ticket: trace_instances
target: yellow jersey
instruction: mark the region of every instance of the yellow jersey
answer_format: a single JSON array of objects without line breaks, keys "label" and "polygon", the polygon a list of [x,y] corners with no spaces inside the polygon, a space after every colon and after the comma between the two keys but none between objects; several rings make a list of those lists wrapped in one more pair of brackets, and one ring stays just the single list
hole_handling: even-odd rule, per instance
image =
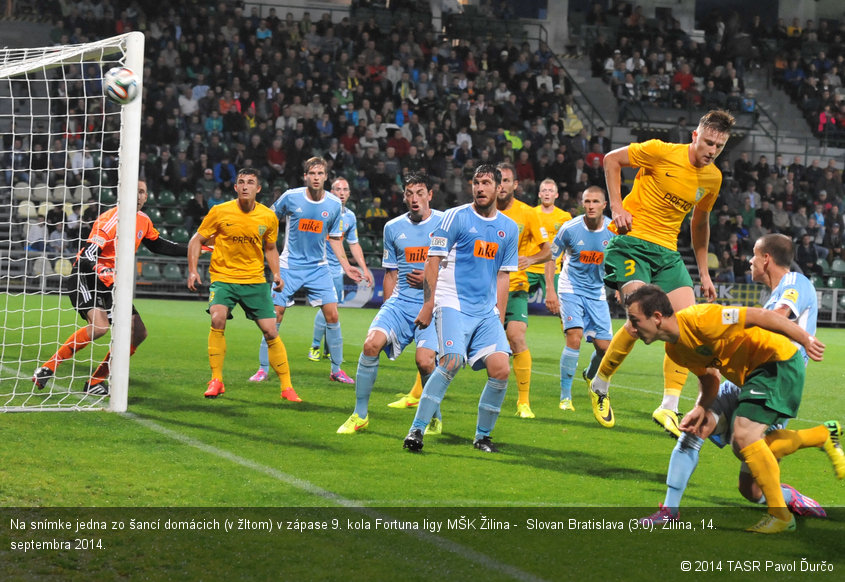
[{"label": "yellow jersey", "polygon": [[[539,219],[541,226],[545,229],[549,242],[553,240],[561,226],[566,222],[572,219],[571,214],[555,206],[552,207],[552,212],[543,212],[542,204],[534,207],[534,209]],[[545,263],[540,263],[530,266],[526,271],[530,273],[545,274]],[[561,255],[556,262],[555,271],[556,274],[560,272],[563,256]]]},{"label": "yellow jersey", "polygon": [[262,204],[256,202],[254,209],[248,213],[242,212],[236,199],[212,207],[197,231],[206,238],[215,237],[215,244],[211,259],[209,271],[212,282],[218,281],[227,283],[246,284],[262,283],[266,281],[264,270],[265,259],[264,246],[266,242],[276,243],[279,228],[278,220],[274,212]]},{"label": "yellow jersey", "polygon": [[632,190],[623,200],[623,206],[633,217],[632,229],[626,234],[677,251],[677,240],[681,225],[685,217],[695,206],[709,212],[715,204],[721,185],[721,173],[715,165],[710,164],[702,168],[696,168],[689,161],[688,144],[670,144],[655,139],[640,143],[634,143],[628,146],[629,159],[633,166],[639,167]]},{"label": "yellow jersey", "polygon": [[[550,240],[546,230],[541,225],[534,208],[518,200],[513,199],[510,208],[501,212],[516,223],[519,231],[518,256],[530,256],[538,253],[541,244]],[[509,291],[528,291],[529,286],[525,269],[510,272],[510,280]]]},{"label": "yellow jersey", "polygon": [[681,310],[676,313],[681,335],[677,342],[664,344],[666,353],[675,363],[688,368],[698,376],[703,375],[707,367],[719,369],[724,377],[739,386],[744,384],[749,373],[766,363],[787,360],[799,350],[786,336],[757,327],[745,327],[747,308],[712,304],[697,304]]}]

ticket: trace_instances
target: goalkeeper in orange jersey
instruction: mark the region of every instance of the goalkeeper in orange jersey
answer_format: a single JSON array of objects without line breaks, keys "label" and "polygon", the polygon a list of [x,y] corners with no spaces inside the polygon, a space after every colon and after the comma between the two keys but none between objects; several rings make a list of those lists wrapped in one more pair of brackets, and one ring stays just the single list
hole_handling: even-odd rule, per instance
[{"label": "goalkeeper in orange jersey", "polygon": [[[85,247],[80,250],[76,257],[71,276],[75,284],[69,296],[73,307],[89,324],[80,328],[67,339],[51,358],[34,372],[33,381],[39,389],[43,389],[61,362],[103,335],[109,330],[111,324],[117,228],[118,222],[117,205],[100,215],[94,223]],[[187,246],[161,238],[148,215],[141,210],[149,197],[145,180],[139,180],[136,225],[135,249],[142,243],[153,253],[171,256],[186,256]],[[84,392],[95,395],[108,395],[110,351],[83,387]],[[133,305],[130,356],[147,337],[147,330],[138,312]]]},{"label": "goalkeeper in orange jersey", "polygon": [[[700,379],[700,393],[694,409],[685,416],[679,428],[704,439],[712,430],[713,417],[710,413],[719,391],[720,373],[741,389],[732,425],[732,448],[737,457],[745,462],[765,498],[769,512],[747,531],[771,534],[795,530],[795,520],[788,510],[780,484],[780,469],[774,451],[781,457],[809,446],[822,446],[831,435],[822,424],[817,438],[801,438],[796,431],[781,429],[765,437],[770,426],[795,417],[802,398],[805,376],[804,356],[795,344],[803,346],[808,357],[816,361],[822,361],[825,345],[797,324],[776,313],[765,309],[702,304],[694,305],[675,312],[667,294],[655,285],[645,285],[626,297],[627,321],[646,345],[658,340],[665,342],[665,354],[675,363],[688,369]],[[830,455],[835,468],[842,463],[842,448]]]},{"label": "goalkeeper in orange jersey", "polygon": [[238,172],[235,185],[237,199],[213,206],[188,244],[188,288],[194,291],[201,282],[197,268],[202,246],[214,239],[215,245],[209,269],[211,281],[208,311],[211,317],[211,328],[208,339],[208,356],[212,377],[204,394],[205,398],[216,398],[224,393],[223,372],[226,344],[224,333],[227,320],[232,318],[231,311],[236,305],[240,305],[248,318],[255,321],[267,342],[269,363],[279,377],[282,399],[295,402],[301,401],[292,386],[286,350],[276,328],[276,315],[269,285],[266,281],[264,273],[265,258],[272,274],[274,291],[281,292],[283,287],[276,244],[279,229],[278,220],[272,210],[255,200],[262,187],[256,169],[246,168]]}]

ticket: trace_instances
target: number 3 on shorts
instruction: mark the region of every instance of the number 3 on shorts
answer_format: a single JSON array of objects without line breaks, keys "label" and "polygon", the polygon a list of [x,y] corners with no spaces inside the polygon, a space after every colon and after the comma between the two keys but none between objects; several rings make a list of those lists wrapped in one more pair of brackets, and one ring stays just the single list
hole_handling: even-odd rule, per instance
[{"label": "number 3 on shorts", "polygon": [[626,278],[632,276],[635,272],[635,261],[630,259],[624,261],[625,271],[624,275]]}]

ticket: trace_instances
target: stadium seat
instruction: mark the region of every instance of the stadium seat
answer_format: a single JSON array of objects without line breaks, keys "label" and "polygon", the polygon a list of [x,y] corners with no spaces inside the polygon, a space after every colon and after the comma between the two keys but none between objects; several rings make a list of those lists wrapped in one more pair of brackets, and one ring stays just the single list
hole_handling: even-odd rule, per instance
[{"label": "stadium seat", "polygon": [[177,200],[173,192],[168,190],[163,190],[158,193],[157,200],[157,205],[160,207],[171,207],[177,205]]},{"label": "stadium seat", "polygon": [[35,219],[38,215],[38,210],[36,206],[31,202],[25,200],[19,204],[17,211],[17,215],[20,220],[25,221],[32,219]]},{"label": "stadium seat", "polygon": [[50,198],[50,192],[48,186],[45,184],[39,184],[33,186],[30,191],[30,199],[34,201],[45,202]]},{"label": "stadium seat", "polygon": [[142,266],[141,273],[141,279],[148,281],[157,281],[162,279],[162,275],[159,267],[157,264],[150,262],[144,262]]},{"label": "stadium seat", "polygon": [[13,196],[15,200],[30,200],[30,190],[29,186],[27,182],[17,182],[12,186]]},{"label": "stadium seat", "polygon": [[842,276],[834,275],[828,277],[826,281],[826,287],[833,289],[842,289],[843,285]]},{"label": "stadium seat", "polygon": [[174,281],[183,281],[185,278],[183,274],[179,265],[175,263],[169,263],[164,266],[162,271],[162,275],[165,280]]},{"label": "stadium seat", "polygon": [[65,186],[63,185],[58,185],[52,189],[49,198],[50,201],[56,204],[70,204],[72,201],[73,191]]},{"label": "stadium seat", "polygon": [[171,232],[170,238],[173,242],[182,243],[187,243],[190,238],[190,234],[186,228],[180,226],[175,228]]},{"label": "stadium seat", "polygon": [[53,269],[55,273],[59,274],[64,277],[66,277],[70,275],[72,271],[72,264],[70,260],[62,258],[55,261],[53,265]]},{"label": "stadium seat", "polygon": [[104,205],[110,206],[116,204],[117,198],[115,190],[110,188],[106,188],[101,190],[100,197],[100,203]]},{"label": "stadium seat", "polygon": [[382,259],[380,255],[371,254],[366,257],[366,263],[368,267],[372,268],[376,268],[381,267],[381,261]]},{"label": "stadium seat", "polygon": [[148,257],[153,255],[153,253],[142,243],[138,248],[136,252],[136,257]]},{"label": "stadium seat", "polygon": [[719,261],[717,256],[713,253],[707,253],[707,259],[708,269],[712,269],[715,270],[719,268]]},{"label": "stadium seat", "polygon": [[370,254],[374,252],[374,245],[372,239],[368,236],[359,236],[359,243],[364,254]]},{"label": "stadium seat", "polygon": [[817,265],[822,268],[822,274],[826,276],[830,275],[832,271],[830,264],[824,259],[820,258],[817,261]]},{"label": "stadium seat", "polygon": [[185,191],[177,196],[178,205],[184,208],[193,198],[193,193],[189,191]]},{"label": "stadium seat", "polygon": [[48,213],[54,206],[50,203],[45,201],[41,203],[38,207],[38,215],[46,217]]},{"label": "stadium seat", "polygon": [[159,209],[154,207],[152,208],[146,208],[143,210],[148,216],[152,221],[154,225],[159,225],[163,222],[163,218],[161,213]]},{"label": "stadium seat", "polygon": [[33,260],[32,267],[32,272],[34,275],[41,276],[49,275],[53,273],[52,267],[49,261],[46,257],[40,256]]},{"label": "stadium seat", "polygon": [[384,249],[383,244],[383,239],[379,237],[375,239],[374,248],[374,252],[376,252],[379,256],[379,258],[382,254]]},{"label": "stadium seat", "polygon": [[811,275],[809,279],[813,286],[817,289],[824,287],[824,280],[821,276],[813,274],[814,275]]},{"label": "stadium seat", "polygon": [[831,273],[836,274],[845,275],[845,262],[841,259],[835,259],[831,265]]},{"label": "stadium seat", "polygon": [[164,221],[165,225],[173,227],[174,226],[182,226],[184,223],[184,216],[181,210],[177,208],[170,208],[166,210],[164,217]]}]

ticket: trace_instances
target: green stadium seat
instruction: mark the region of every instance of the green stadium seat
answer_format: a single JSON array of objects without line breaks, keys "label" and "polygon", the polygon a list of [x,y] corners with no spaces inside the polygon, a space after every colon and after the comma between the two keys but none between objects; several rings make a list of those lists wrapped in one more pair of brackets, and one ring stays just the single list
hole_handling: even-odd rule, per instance
[{"label": "green stadium seat", "polygon": [[181,210],[177,208],[170,208],[165,211],[164,217],[164,224],[171,227],[176,226],[182,226],[184,223],[184,216]]},{"label": "green stadium seat", "polygon": [[379,237],[380,238],[376,238],[374,245],[374,250],[380,257],[383,252],[384,249],[383,244],[383,239]]},{"label": "green stadium seat", "polygon": [[190,234],[186,228],[180,226],[173,229],[171,233],[170,238],[173,242],[182,243],[187,243],[190,238]]},{"label": "green stadium seat", "polygon": [[831,274],[832,271],[831,266],[825,259],[819,258],[817,261],[817,265],[821,267],[823,275],[827,276]]},{"label": "green stadium seat", "polygon": [[372,268],[376,268],[381,267],[381,258],[379,255],[371,254],[366,257],[366,263],[368,267]]},{"label": "green stadium seat", "polygon": [[193,192],[188,191],[184,191],[177,197],[178,205],[184,208],[192,200],[194,196]]},{"label": "green stadium seat", "polygon": [[828,277],[826,281],[826,287],[833,289],[842,289],[843,285],[842,276],[834,275]]},{"label": "green stadium seat", "polygon": [[172,191],[167,190],[163,190],[158,193],[157,202],[158,206],[163,207],[171,207],[176,205],[177,201],[176,197]]},{"label": "green stadium seat", "polygon": [[359,236],[359,243],[364,254],[370,254],[374,252],[374,247],[373,240],[368,236]]},{"label": "green stadium seat", "polygon": [[165,280],[172,281],[183,281],[185,278],[183,274],[179,265],[175,263],[169,263],[164,266],[162,271],[162,275]]},{"label": "green stadium seat", "polygon": [[150,208],[145,207],[144,211],[152,221],[154,225],[159,226],[163,221],[163,217],[161,211],[157,208],[154,207]]},{"label": "green stadium seat", "polygon": [[136,252],[136,257],[148,257],[153,255],[153,254],[143,243],[141,244],[140,244]]},{"label": "green stadium seat", "polygon": [[116,191],[115,193],[114,189],[109,188],[101,190],[100,197],[100,203],[108,206],[116,204],[117,200]]},{"label": "green stadium seat", "polygon": [[845,262],[841,259],[835,259],[831,265],[831,273],[836,274],[845,275]]},{"label": "green stadium seat", "polygon": [[141,273],[141,279],[147,281],[157,281],[162,279],[162,275],[161,271],[159,267],[156,263],[148,262],[144,262],[142,266]]}]

